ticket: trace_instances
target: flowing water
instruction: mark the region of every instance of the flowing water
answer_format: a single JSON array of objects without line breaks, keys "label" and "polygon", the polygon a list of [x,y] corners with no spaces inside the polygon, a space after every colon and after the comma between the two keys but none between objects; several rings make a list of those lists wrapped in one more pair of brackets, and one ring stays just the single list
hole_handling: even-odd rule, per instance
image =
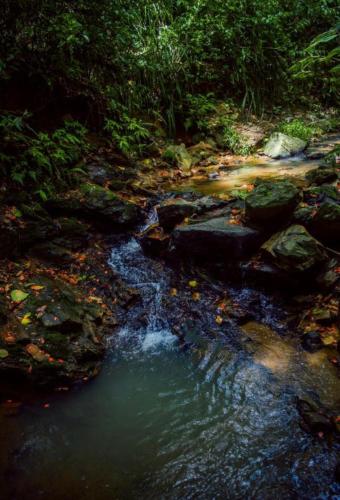
[{"label": "flowing water", "polygon": [[277,160],[272,160],[261,158],[254,158],[241,163],[239,166],[229,167],[227,169],[219,171],[219,177],[211,180],[199,177],[191,179],[180,188],[184,191],[192,189],[206,195],[217,194],[221,194],[234,189],[243,189],[247,184],[252,183],[257,179],[276,179],[289,178],[293,181],[301,182],[307,172],[317,167],[320,162],[316,160],[305,160],[303,156],[297,156],[292,158]]},{"label": "flowing water", "polygon": [[[323,358],[305,355],[290,341],[275,333],[267,324],[280,328],[269,298],[261,295],[263,327],[248,324],[235,343],[228,340],[228,328],[224,331],[226,342],[211,338],[203,331],[198,332],[189,349],[182,349],[172,331],[163,298],[168,292],[173,272],[143,255],[136,240],[132,239],[119,245],[112,252],[111,264],[131,284],[139,288],[143,302],[126,314],[124,327],[112,338],[112,346],[103,371],[96,380],[78,390],[28,405],[24,413],[11,419],[2,419],[1,436],[0,469],[3,473],[1,498],[20,499],[88,499],[231,498],[340,498],[340,486],[333,481],[337,455],[337,448],[329,448],[326,442],[311,437],[300,429],[294,397],[315,394],[323,403],[332,405],[339,392],[339,381]],[[230,290],[232,294],[250,295],[252,290]],[[230,326],[230,339],[236,334]],[[47,401],[51,405],[47,408],[42,407]]]},{"label": "flowing water", "polygon": [[[340,485],[334,482],[334,470],[339,458],[339,448],[303,432],[296,408],[296,397],[310,397],[334,409],[340,394],[340,383],[335,370],[322,353],[306,354],[283,329],[282,322],[285,313],[274,299],[249,289],[228,288],[229,295],[256,311],[258,322],[250,322],[241,329],[229,322],[217,329],[214,303],[217,285],[213,283],[200,290],[208,300],[196,304],[195,321],[187,326],[181,342],[173,333],[176,323],[186,323],[192,292],[176,271],[144,256],[136,240],[132,238],[116,245],[112,252],[111,264],[129,284],[139,289],[142,302],[125,313],[120,330],[113,334],[109,351],[103,371],[94,381],[77,389],[28,402],[22,412],[14,417],[0,415],[0,439],[1,499],[20,500],[33,499],[65,500],[148,499],[274,499],[340,499]],[[169,301],[169,290],[177,282],[178,294]]]}]

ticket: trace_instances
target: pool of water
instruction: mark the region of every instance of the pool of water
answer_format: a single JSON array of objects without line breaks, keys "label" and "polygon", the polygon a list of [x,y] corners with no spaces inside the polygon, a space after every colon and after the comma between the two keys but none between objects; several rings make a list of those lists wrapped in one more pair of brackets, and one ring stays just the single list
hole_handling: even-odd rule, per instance
[{"label": "pool of water", "polygon": [[[261,297],[263,325],[249,323],[241,331],[225,326],[223,338],[212,338],[204,328],[196,333],[188,349],[183,349],[174,335],[164,302],[173,278],[173,271],[144,256],[136,240],[132,239],[115,247],[112,253],[111,264],[130,284],[139,287],[142,303],[127,313],[122,327],[112,338],[104,370],[94,381],[69,393],[61,393],[26,404],[24,411],[16,417],[1,416],[0,437],[1,499],[99,499],[207,499],[340,498],[340,485],[334,482],[334,470],[339,452],[337,448],[312,437],[301,430],[295,403],[296,397],[311,396],[332,407],[340,393],[339,380],[329,363],[320,355],[305,355],[293,341],[275,331],[279,326],[274,313],[275,307],[267,296]],[[229,290],[233,294],[252,294],[251,290]],[[176,304],[181,314],[181,300]]]}]

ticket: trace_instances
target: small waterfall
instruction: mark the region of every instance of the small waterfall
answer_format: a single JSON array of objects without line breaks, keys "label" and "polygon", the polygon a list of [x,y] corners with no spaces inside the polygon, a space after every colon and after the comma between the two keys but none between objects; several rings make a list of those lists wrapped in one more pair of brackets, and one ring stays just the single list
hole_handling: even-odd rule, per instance
[{"label": "small waterfall", "polygon": [[[167,318],[167,314],[162,303],[164,295],[168,293],[169,287],[169,270],[164,269],[160,263],[152,260],[145,257],[141,248],[136,239],[133,236],[130,240],[115,247],[112,251],[110,260],[110,264],[130,286],[139,290],[142,303],[140,307],[136,307],[128,313],[126,324],[118,333],[118,337],[127,341],[135,341],[135,350],[150,351],[155,351],[161,346],[172,346],[177,338],[172,333]],[[153,211],[147,221],[146,227],[155,221],[155,216]],[[142,316],[142,326],[136,328],[136,324],[140,324]]]}]

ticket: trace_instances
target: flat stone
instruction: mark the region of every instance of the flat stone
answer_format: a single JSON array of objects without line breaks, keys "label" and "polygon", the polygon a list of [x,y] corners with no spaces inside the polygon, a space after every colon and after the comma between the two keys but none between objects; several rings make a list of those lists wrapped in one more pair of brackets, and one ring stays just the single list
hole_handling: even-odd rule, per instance
[{"label": "flat stone", "polygon": [[196,224],[185,225],[177,227],[173,234],[173,240],[176,250],[184,253],[189,256],[196,257],[204,257],[209,260],[221,260],[228,261],[229,259],[240,260],[258,249],[260,242],[260,233],[256,230],[243,226],[230,224],[226,218],[223,217]]}]

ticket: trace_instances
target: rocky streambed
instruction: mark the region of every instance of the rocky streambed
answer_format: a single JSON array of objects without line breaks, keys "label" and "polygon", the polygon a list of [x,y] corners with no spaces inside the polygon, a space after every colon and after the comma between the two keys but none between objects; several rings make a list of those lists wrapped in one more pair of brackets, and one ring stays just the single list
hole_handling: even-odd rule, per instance
[{"label": "rocky streambed", "polygon": [[[232,497],[270,498],[274,490],[280,496],[308,498],[338,494],[339,426],[339,298],[340,204],[337,166],[329,164],[319,167],[294,164],[301,171],[297,178],[252,179],[236,193],[225,188],[223,196],[203,195],[193,186],[149,195],[138,185],[134,191],[116,191],[105,170],[91,169],[92,179],[76,190],[69,191],[36,207],[7,199],[2,215],[0,332],[1,408],[5,431],[8,417],[16,415],[17,423],[6,436],[0,462],[6,483],[7,498],[65,497],[70,491],[85,498],[139,497],[146,492],[148,497],[179,495],[190,498],[202,491],[207,497],[228,491]],[[76,382],[89,381],[102,369],[102,374],[90,385],[73,390],[68,397],[61,396]],[[49,393],[31,395],[31,386],[49,386]],[[59,463],[52,474],[46,474],[50,463]]]}]

